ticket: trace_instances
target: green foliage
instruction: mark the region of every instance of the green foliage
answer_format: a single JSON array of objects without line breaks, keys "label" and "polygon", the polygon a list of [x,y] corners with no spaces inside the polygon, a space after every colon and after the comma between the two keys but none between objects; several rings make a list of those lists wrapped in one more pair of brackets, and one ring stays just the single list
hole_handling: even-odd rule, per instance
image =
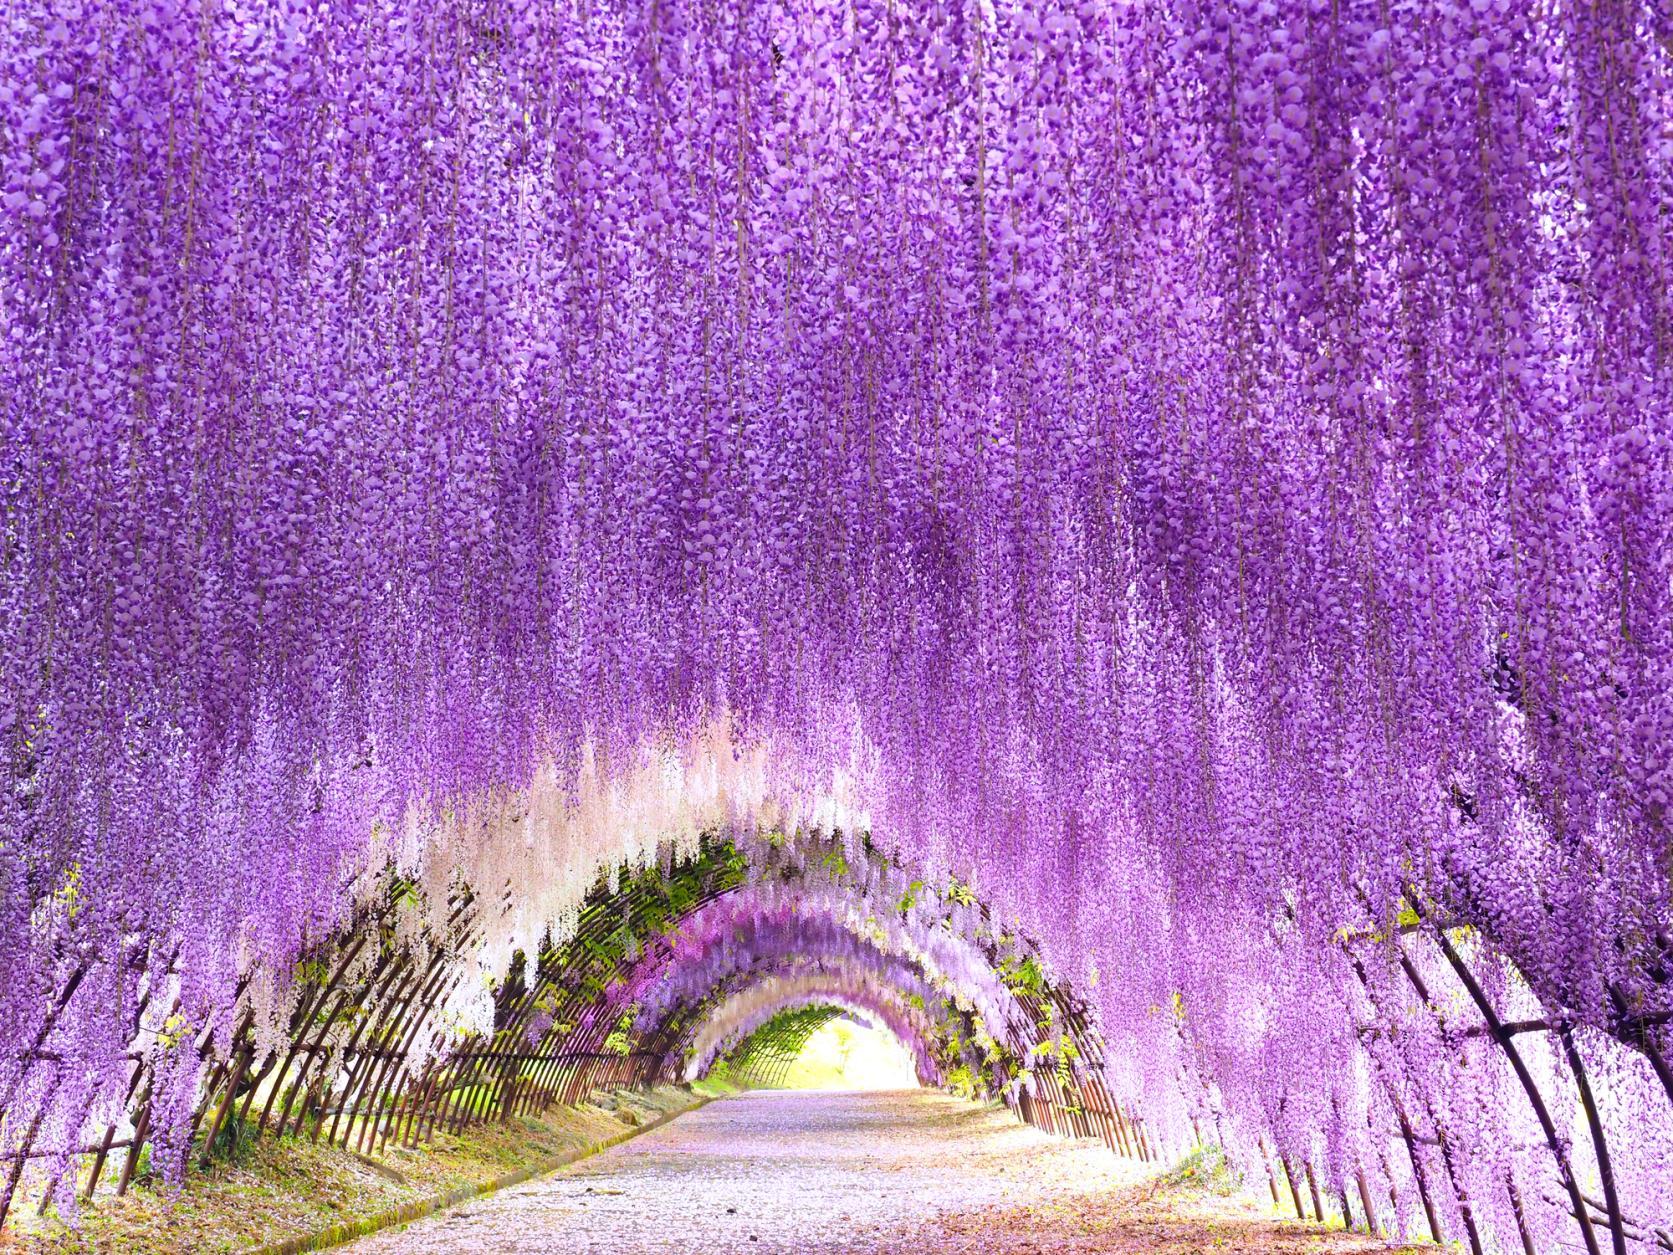
[{"label": "green foliage", "polygon": [[1000,963],[999,975],[1006,986],[1012,993],[1038,1000],[1044,999],[1047,994],[1047,984],[1045,974],[1036,958],[1031,955],[1020,958],[1011,954]]},{"label": "green foliage", "polygon": [[1239,1191],[1243,1184],[1243,1176],[1226,1157],[1222,1147],[1205,1143],[1189,1154],[1160,1180],[1163,1185],[1178,1188],[1187,1188],[1221,1196],[1231,1196]]},{"label": "green foliage", "polygon": [[638,1005],[634,1005],[624,1011],[604,1041],[602,1047],[604,1051],[624,1056],[630,1052],[631,1048],[633,1027],[639,1011]]},{"label": "green foliage", "polygon": [[950,881],[945,895],[948,900],[963,906],[973,907],[978,904],[977,896],[969,886],[955,878]]},{"label": "green foliage", "polygon": [[255,1121],[243,1118],[240,1111],[241,1104],[235,1102],[215,1136],[213,1143],[205,1148],[205,1156],[235,1164],[246,1162],[257,1140],[258,1132]]},{"label": "green foliage", "polygon": [[618,973],[639,953],[648,938],[674,933],[707,892],[737,886],[748,874],[748,860],[729,839],[707,841],[698,857],[666,873],[654,865],[621,874],[616,890],[611,889],[608,875],[601,876],[590,903],[583,909],[576,937],[562,946],[548,946],[541,954],[540,966],[543,971],[565,970],[576,988],[595,1001],[617,982]]},{"label": "green foliage", "polygon": [[69,865],[65,872],[61,885],[53,894],[53,905],[64,913],[65,918],[74,920],[79,914],[83,904],[83,894],[81,886],[82,873],[79,863]]},{"label": "green foliage", "polygon": [[391,907],[398,911],[420,909],[422,898],[416,881],[404,878],[397,878],[391,883],[390,901]]}]

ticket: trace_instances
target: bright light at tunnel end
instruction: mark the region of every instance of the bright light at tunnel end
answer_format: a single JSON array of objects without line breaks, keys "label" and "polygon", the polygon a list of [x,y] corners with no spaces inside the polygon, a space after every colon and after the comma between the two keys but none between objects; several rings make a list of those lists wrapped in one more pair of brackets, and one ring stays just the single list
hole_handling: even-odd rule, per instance
[{"label": "bright light at tunnel end", "polygon": [[1673,8],[1654,0],[366,0],[5,0],[0,29],[0,1211],[63,1212],[142,1169],[175,1184],[248,1132],[363,1150],[574,1101],[597,1086],[790,1073],[817,1037],[821,998],[877,1019],[923,1084],[1004,1102],[1028,1121],[1161,1165],[1212,1142],[1290,1205],[1491,1255],[1572,1247],[1617,1255],[1673,1234]]}]

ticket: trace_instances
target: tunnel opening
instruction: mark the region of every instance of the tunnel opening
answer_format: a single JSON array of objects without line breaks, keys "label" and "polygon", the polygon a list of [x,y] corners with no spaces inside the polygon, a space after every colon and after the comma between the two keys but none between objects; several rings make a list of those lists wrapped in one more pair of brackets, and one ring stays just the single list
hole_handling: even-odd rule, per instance
[{"label": "tunnel opening", "polygon": [[[1140,1087],[1120,1089],[1123,1057],[1107,1055],[1092,1009],[1029,937],[997,922],[970,885],[907,868],[861,833],[770,830],[702,834],[697,841],[601,874],[566,924],[544,927],[530,949],[493,940],[519,913],[514,885],[490,899],[453,883],[439,911],[423,878],[390,875],[373,908],[315,949],[300,972],[286,1026],[261,1028],[253,1002],[224,1045],[204,1038],[205,1078],[189,1092],[188,1165],[204,1171],[251,1137],[286,1136],[370,1156],[588,1100],[599,1093],[682,1084],[704,1093],[811,1088],[862,1089],[807,1061],[806,1044],[833,1025],[866,1021],[910,1060],[910,1083],[1001,1102],[1024,1121],[1054,1134],[1098,1140],[1122,1157],[1154,1167],[1215,1156],[1299,1218],[1372,1221],[1397,1202],[1426,1233],[1481,1238],[1491,1212],[1467,1193],[1466,1125],[1423,1092],[1395,1084],[1387,1049],[1416,1050],[1424,1028],[1525,1104],[1508,1115],[1535,1138],[1554,1132],[1543,1148],[1587,1206],[1594,1234],[1609,1223],[1602,1183],[1618,1170],[1642,1171],[1633,1147],[1613,1148],[1604,1130],[1659,1085],[1654,1045],[1637,1057],[1587,1029],[1545,1019],[1529,985],[1479,931],[1461,926],[1419,897],[1395,930],[1344,934],[1336,940],[1370,1007],[1399,1016],[1406,1026],[1392,1037],[1378,1018],[1361,1022],[1367,1071],[1355,1080],[1368,1121],[1389,1119],[1388,1142],[1335,1178],[1320,1169],[1318,1132],[1289,1098],[1251,1128],[1190,1055],[1171,1104],[1155,1110]],[[87,1200],[126,1192],[138,1165],[166,1146],[152,1126],[160,1078],[139,1067],[127,1103],[80,1154],[76,1182]],[[1522,1195],[1514,1167],[1502,1177],[1508,1207],[1498,1224],[1553,1225],[1552,1199]],[[55,1190],[44,1155],[13,1172],[14,1187]],[[168,1031],[169,1020],[144,1002],[138,1009],[139,1047]],[[1193,1022],[1192,1005],[1177,997],[1162,1021],[1182,1040]],[[1516,1143],[1511,1163],[1538,1151],[1538,1140]],[[1283,1008],[1250,1008],[1254,1021]]]},{"label": "tunnel opening", "polygon": [[360,1163],[622,1094],[696,1085],[797,997],[871,1015],[909,1051],[914,1077],[1154,1168],[1217,1146],[1288,1213],[1497,1254],[1654,1255],[1673,1246],[1673,22],[1656,1],[1384,3],[1380,0],[362,0],[8,0],[0,56],[0,1224],[212,1173],[252,1147],[319,1145]]},{"label": "tunnel opening", "polygon": [[[560,932],[547,927],[530,950],[493,944],[493,934],[516,916],[515,893],[485,899],[455,886],[438,905],[421,879],[391,875],[375,907],[314,950],[300,971],[287,1023],[276,1033],[250,1008],[224,1046],[204,1043],[214,1062],[193,1094],[186,1132],[190,1166],[209,1169],[231,1144],[249,1137],[299,1137],[366,1156],[577,1102],[603,1090],[718,1080],[749,1088],[946,1086],[968,1096],[1001,1100],[1026,1120],[1056,1132],[1098,1137],[1127,1154],[1157,1157],[1136,1109],[1113,1100],[1096,1068],[1098,1040],[1071,988],[1049,978],[1035,946],[1015,930],[996,928],[969,888],[953,880],[943,890],[902,868],[862,835],[769,832],[704,836],[685,852],[667,848],[647,863],[610,868]],[[155,1081],[142,1069],[130,1102],[99,1136],[78,1184],[85,1198],[126,1191],[142,1158],[151,1157]],[[138,1017],[142,1045],[167,1029],[167,1019],[143,1004]],[[809,1058],[806,1046],[822,1030],[841,1060]]]},{"label": "tunnel opening", "polygon": [[715,1063],[705,1079],[743,1088],[827,1091],[913,1090],[922,1086],[911,1051],[886,1025],[862,1009],[828,1003],[816,1003],[779,1011]]},{"label": "tunnel opening", "polygon": [[[832,1082],[803,1064],[807,1041],[847,1016],[874,1023],[910,1057],[913,1084],[1001,1102],[1026,1123],[1069,1138],[1091,1138],[1141,1166],[1223,1161],[1297,1218],[1380,1225],[1392,1206],[1410,1227],[1482,1243],[1488,1223],[1550,1229],[1561,1221],[1560,1194],[1529,1196],[1511,1187],[1545,1155],[1590,1211],[1579,1213],[1594,1235],[1609,1226],[1605,1180],[1646,1171],[1633,1146],[1613,1147],[1605,1131],[1661,1085],[1653,1041],[1636,1054],[1591,1030],[1547,1018],[1528,983],[1486,937],[1417,894],[1396,928],[1342,933],[1334,944],[1363,991],[1363,1071],[1351,1079],[1368,1128],[1387,1119],[1386,1138],[1328,1171],[1320,1163],[1329,1151],[1292,1081],[1256,1121],[1229,1104],[1198,1054],[1188,1053],[1163,1106],[1130,1069],[1139,1052],[1108,1055],[1094,1009],[1031,937],[998,921],[969,883],[907,866],[861,832],[774,828],[707,832],[599,874],[566,921],[542,926],[532,947],[514,940],[522,906],[512,882],[496,897],[477,895],[459,881],[389,874],[369,909],[309,953],[281,1024],[263,1023],[253,997],[224,1043],[202,1038],[203,1080],[185,1091],[186,1167],[207,1171],[253,1137],[292,1137],[370,1157],[621,1091],[687,1084],[704,1093]],[[1519,1102],[1500,1117],[1523,1132],[1506,1159],[1502,1214],[1468,1193],[1471,1127],[1393,1069],[1414,1067],[1427,1040],[1459,1054],[1476,1075]],[[135,1067],[127,1101],[72,1161],[83,1200],[124,1194],[141,1164],[168,1148],[155,1124],[164,1076]],[[172,1019],[142,999],[134,1058],[147,1061]],[[1198,1010],[1180,995],[1150,1015],[1186,1043]],[[60,1189],[44,1154],[13,1170],[13,1191]],[[1294,1009],[1278,1004],[1247,1007],[1251,1023]]]}]

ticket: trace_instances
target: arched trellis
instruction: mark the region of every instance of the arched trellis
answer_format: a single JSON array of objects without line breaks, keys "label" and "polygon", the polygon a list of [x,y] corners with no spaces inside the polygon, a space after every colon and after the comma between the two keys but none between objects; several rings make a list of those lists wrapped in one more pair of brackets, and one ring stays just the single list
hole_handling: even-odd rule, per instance
[{"label": "arched trellis", "polygon": [[[375,908],[364,909],[300,969],[301,993],[279,1041],[259,1033],[255,1005],[244,1001],[235,1024],[222,1034],[205,1025],[190,1044],[204,1064],[203,1087],[190,1124],[192,1162],[207,1164],[230,1129],[309,1138],[372,1155],[395,1143],[413,1147],[437,1133],[580,1101],[595,1090],[678,1080],[688,1042],[723,990],[672,1008],[658,1022],[636,1027],[621,1021],[628,1010],[606,995],[640,967],[666,956],[680,924],[749,884],[750,868],[728,842],[710,842],[697,858],[668,870],[627,873],[616,886],[602,885],[582,910],[572,936],[532,957],[518,955],[493,990],[493,1032],[459,1036],[442,1012],[473,973],[466,960],[510,911],[516,889],[509,884],[492,900],[461,887],[417,936],[401,922],[414,913],[415,885],[396,878]],[[132,1183],[151,1125],[152,1080],[169,1055],[145,1026],[150,991],[135,1010],[129,1109],[86,1145],[39,1146],[34,1127],[10,1161],[0,1220],[31,1161],[89,1157],[78,1193],[90,1199],[117,1161],[115,1190],[124,1193]],[[1063,1115],[1072,1108],[1049,1077],[1038,1097],[1015,1085],[999,1092],[1020,1116],[1054,1131],[1083,1133]],[[1040,1009],[1029,1003],[1028,1013],[995,1027],[1019,1058],[1037,1044]],[[1140,1144],[1136,1130],[1115,1120],[1104,1135],[1117,1150]],[[1081,1022],[1072,1027],[1082,1061],[1096,1060],[1096,1043]],[[24,1066],[54,1061],[51,1050],[37,1047]],[[73,971],[60,1002],[74,998],[83,978]],[[1076,1088],[1089,1093],[1099,1079],[1086,1070]],[[961,1011],[966,1036],[976,1029],[971,1012]],[[988,959],[997,960],[997,942],[983,942]],[[784,874],[775,864],[755,874]],[[44,1209],[57,1180],[42,1193]]]},{"label": "arched trellis", "polygon": [[[991,1088],[1025,1121],[1062,1135],[1098,1137],[1118,1153],[1149,1160],[1159,1156],[1136,1102],[1117,1103],[1103,1074],[1103,1043],[1091,1026],[1085,1006],[1065,986],[1036,977],[1009,989],[1011,1009],[984,1027],[1020,1065],[1020,1073]],[[966,893],[959,896],[982,923],[971,941],[983,966],[997,971],[1010,959],[1032,955],[1032,945],[995,927],[986,906]],[[677,1033],[700,1021],[731,986],[719,980],[711,993],[679,1010],[683,1022],[660,1031]],[[1042,1069],[1027,1066],[1040,1049],[1047,1046],[1055,1046],[1054,1066]],[[842,846],[815,842],[823,856],[805,861],[827,865]],[[971,1013],[954,1011],[963,1015],[962,1036],[969,1038],[977,1025]],[[782,872],[770,846],[767,852],[769,866]],[[662,1075],[672,1080],[679,1072],[669,1066]],[[876,853],[865,843],[864,856],[876,858]],[[740,977],[747,981],[753,973],[746,970]]]},{"label": "arched trellis", "polygon": [[[455,895],[440,925],[410,939],[398,935],[395,916],[410,905],[412,885],[397,880],[378,909],[363,912],[304,969],[304,986],[280,1049],[261,1049],[250,1009],[244,1011],[230,1036],[230,1048],[217,1058],[209,1026],[192,1043],[208,1066],[190,1131],[202,1158],[208,1158],[229,1121],[254,1122],[255,1131],[307,1136],[367,1152],[384,1146],[392,1137],[411,1145],[435,1133],[579,1095],[599,1085],[633,1083],[632,1063],[567,1042],[536,1055],[518,1047],[517,1033],[534,1002],[520,980],[507,980],[496,993],[495,1033],[488,1039],[469,1038],[448,1050],[449,1031],[437,1015],[470,972],[457,958],[471,953],[494,918],[510,901],[509,890],[492,906],[465,890]],[[738,872],[711,857],[669,881],[643,874],[587,906],[570,941],[539,956],[539,989],[562,979],[568,990],[559,1014],[580,1008],[588,990],[609,982],[621,960],[605,941],[624,926],[648,928],[674,906],[723,891]],[[133,1015],[136,1042],[129,1112],[93,1143],[70,1150],[93,1157],[81,1194],[91,1198],[116,1151],[125,1151],[115,1187],[120,1194],[130,1186],[150,1125],[151,1078],[162,1059],[154,1037],[140,1029],[150,991]],[[0,1210],[2,1219],[28,1160],[63,1159],[65,1147],[39,1148],[32,1128],[13,1160]],[[81,977],[72,976],[60,1003],[74,996]],[[415,1073],[409,1059],[428,1058]],[[497,1084],[475,1084],[490,1074]]]},{"label": "arched trellis", "polygon": [[[1564,1208],[1575,1222],[1587,1255],[1600,1255],[1603,1229],[1614,1255],[1625,1255],[1630,1240],[1673,1251],[1673,1237],[1666,1226],[1627,1217],[1613,1179],[1611,1148],[1577,1038],[1585,1030],[1577,1020],[1562,1014],[1515,1020],[1504,1014],[1468,958],[1462,938],[1468,926],[1425,904],[1425,897],[1412,887],[1406,898],[1414,922],[1397,929],[1392,938],[1401,972],[1417,1001],[1440,1022],[1443,1032],[1456,1040],[1487,1039],[1515,1080],[1539,1129],[1539,1149],[1555,1177],[1560,1197],[1546,1200]],[[1541,1039],[1568,1075],[1571,1093],[1560,1096],[1583,1115],[1585,1149],[1570,1144],[1557,1125],[1557,1098],[1535,1076],[1524,1040]],[[1638,1047],[1670,1098],[1668,1069],[1650,1030],[1665,1022],[1666,1016],[1633,1017],[1625,1013],[1620,991],[1613,991],[1620,1014],[1615,1039]],[[1467,1011],[1458,1017],[1437,998],[1411,952],[1418,945],[1432,947],[1465,995]],[[1480,1255],[1484,1243],[1477,1222],[1478,1202],[1459,1192],[1445,1131],[1437,1125],[1433,1138],[1471,1250]],[[1536,1245],[1529,1226],[1530,1193],[1507,1166],[1503,1183],[1523,1252],[1531,1253]],[[1601,1199],[1583,1190],[1575,1164],[1581,1154],[1589,1154],[1600,1184]],[[1408,1123],[1401,1137],[1417,1171],[1417,1140]],[[1431,1207],[1429,1217],[1434,1237],[1441,1239]],[[1364,965],[1355,960],[1356,972],[1364,982]],[[1367,1215],[1374,1215],[1370,1198],[1365,1199]]]},{"label": "arched trellis", "polygon": [[786,1006],[734,1044],[716,1063],[714,1070],[746,1085],[759,1088],[773,1088],[782,1084],[786,1075],[813,1036],[828,1024],[846,1019],[889,1031],[869,1010],[851,1004],[844,998],[820,1002],[815,995],[808,995],[813,1001]]},{"label": "arched trellis", "polygon": [[[471,970],[456,957],[470,953],[511,904],[511,885],[493,900],[459,889],[430,928],[413,937],[397,925],[412,886],[393,882],[384,900],[319,951],[280,1046],[263,1049],[249,1006],[223,1040],[207,1026],[181,1045],[206,1061],[205,1083],[193,1122],[197,1160],[208,1159],[230,1125],[325,1140],[365,1153],[584,1098],[593,1089],[676,1080],[691,1038],[723,998],[775,969],[745,965],[648,1024],[627,1023],[618,992],[641,970],[670,958],[682,925],[750,885],[751,869],[729,846],[713,844],[688,865],[630,875],[593,895],[568,940],[515,963],[494,990],[494,1032],[457,1038],[439,1015]],[[1631,1213],[1612,1179],[1613,1152],[1586,1058],[1588,1035],[1609,1041],[1561,1013],[1524,1014],[1509,1008],[1479,967],[1489,940],[1413,888],[1402,923],[1386,931],[1342,936],[1341,952],[1366,994],[1361,1034],[1373,1044],[1420,1031],[1405,1013],[1418,1008],[1450,1050],[1489,1046],[1527,1105],[1539,1135],[1514,1155],[1491,1188],[1503,1198],[1472,1194],[1448,1113],[1403,1098],[1397,1081],[1379,1074],[1393,1126],[1374,1130],[1373,1160],[1330,1168],[1307,1148],[1286,1147],[1276,1127],[1257,1139],[1272,1198],[1308,1219],[1336,1218],[1375,1232],[1398,1232],[1413,1213],[1435,1240],[1461,1240],[1476,1255],[1495,1247],[1536,1255],[1541,1210],[1567,1213],[1587,1255],[1622,1255],[1633,1247],[1673,1250],[1673,1235],[1661,1217]],[[1074,1043],[1068,1066],[1031,1067],[1026,1081],[998,1091],[1022,1118],[1051,1132],[1100,1138],[1121,1153],[1153,1161],[1170,1155],[1136,1109],[1109,1096],[1101,1037],[1071,988],[1047,982],[1011,989],[1019,1014],[997,1027],[1009,1048],[1024,1058],[1054,1038]],[[116,1190],[128,1189],[150,1126],[149,1104],[158,1056],[153,1043],[132,1051],[128,1116],[73,1149],[87,1161],[84,1195],[116,1168]],[[1673,1094],[1660,1038],[1667,1016],[1633,1014],[1623,991],[1611,990],[1619,1014],[1610,1038],[1646,1061],[1663,1095]],[[39,1123],[7,1165],[3,1204],[11,1205],[29,1162],[62,1159],[64,1148],[38,1145]],[[23,1088],[26,1069],[57,1066],[49,1022],[8,1082],[7,1101]],[[973,942],[996,969],[1006,961],[1001,933],[979,907],[985,925]],[[179,1001],[161,985],[146,990],[132,1016],[136,1027],[164,1004]],[[90,964],[71,967],[58,1006],[79,995]],[[1482,1217],[1501,1200],[1515,1223],[1490,1232]],[[1562,1127],[1564,1113],[1577,1113],[1581,1136],[1572,1140]],[[1399,973],[1400,986],[1379,980],[1377,958]],[[794,1035],[771,1036],[777,1059]]]},{"label": "arched trellis", "polygon": [[[739,987],[711,1014],[683,1053],[688,1056],[685,1076],[694,1080],[723,1068],[735,1074],[739,1058],[758,1036],[789,1016],[811,1009],[822,1009],[832,1015],[848,1014],[887,1031],[917,1057],[917,1073],[920,1084],[940,1084],[941,1078],[931,1051],[935,1030],[927,1012],[913,1007],[905,993],[858,973],[840,970],[800,970],[788,975],[771,975]],[[805,1036],[793,1048],[800,1051]]]},{"label": "arched trellis", "polygon": [[[780,975],[801,975],[803,963],[823,974],[847,973],[852,980],[874,980],[925,1000],[938,999],[941,1011],[962,1029],[969,1026],[975,1013],[942,996],[921,961],[908,955],[885,952],[869,939],[853,933],[827,915],[795,910],[739,917],[721,916],[731,936],[726,947],[707,947],[696,960],[647,955],[619,996],[621,1005],[632,1004],[640,1031],[668,1044],[670,1070],[681,1067],[679,1055],[698,1026],[713,1019],[725,1001],[764,980]],[[672,993],[662,984],[677,968],[683,982],[695,981],[698,992]],[[706,912],[697,912],[691,919],[695,925]],[[785,955],[791,948],[798,954],[794,960]],[[863,958],[866,965],[857,969],[852,965]]]},{"label": "arched trellis", "polygon": [[931,986],[905,964],[895,970],[857,968],[847,963],[812,959],[792,964],[753,962],[719,977],[702,998],[669,1011],[655,1035],[666,1044],[663,1078],[695,1080],[706,1073],[738,1038],[778,1011],[813,1002],[832,1002],[863,1011],[886,1025],[917,1057],[919,1078],[924,1084],[942,1084],[949,1059],[945,1040],[970,1025],[970,1012],[934,995]]}]

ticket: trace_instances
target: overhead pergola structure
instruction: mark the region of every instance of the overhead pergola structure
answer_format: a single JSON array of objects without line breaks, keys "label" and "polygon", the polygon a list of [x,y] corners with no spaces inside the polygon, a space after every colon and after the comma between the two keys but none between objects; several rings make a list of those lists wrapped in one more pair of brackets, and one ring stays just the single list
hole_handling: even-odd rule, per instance
[{"label": "overhead pergola structure", "polygon": [[1659,0],[944,0],[365,0],[355,3],[10,0],[0,36],[0,1213],[40,1187],[68,1208],[89,1177],[126,1187],[143,1155],[174,1176],[252,1128],[373,1150],[622,1084],[677,1077],[720,1010],[805,976],[924,999],[923,1053],[948,1082],[1000,1094],[1036,1123],[1163,1159],[1198,1137],[1226,1145],[1297,1210],[1522,1255],[1666,1248],[1673,1190],[1673,17]]},{"label": "overhead pergola structure", "polygon": [[[136,1029],[126,1110],[68,1157],[36,1127],[8,1156],[3,1204],[12,1207],[28,1164],[68,1164],[83,1199],[103,1185],[126,1192],[153,1129],[153,1073],[188,1048],[203,1062],[205,1078],[190,1122],[193,1162],[208,1165],[234,1137],[300,1135],[367,1154],[583,1100],[596,1091],[686,1080],[715,1070],[748,1084],[775,1085],[810,1035],[834,1016],[858,1013],[887,1026],[918,1056],[920,1080],[1001,1098],[1024,1119],[1056,1134],[1099,1138],[1120,1154],[1159,1161],[1186,1149],[1150,1125],[1136,1100],[1113,1098],[1099,1034],[1071,989],[1044,976],[1026,943],[991,928],[987,913],[956,885],[943,900],[982,924],[968,938],[1007,999],[1003,1013],[971,1003],[928,955],[887,951],[871,899],[856,891],[847,925],[823,912],[821,893],[858,883],[839,838],[773,836],[748,848],[711,839],[694,858],[621,873],[596,889],[567,938],[531,957],[518,953],[492,986],[494,1032],[460,1035],[446,1012],[456,991],[481,973],[468,961],[512,890],[492,901],[461,890],[448,901],[442,931],[413,930],[412,918],[426,918],[411,881],[391,880],[383,901],[304,963],[289,1026],[278,1036],[257,1031],[257,1009],[247,1001],[229,1037],[170,1044],[154,1030]],[[1588,1255],[1673,1246],[1665,1221],[1626,1210],[1615,1184],[1621,1150],[1592,1079],[1601,1071],[1616,1088],[1639,1067],[1654,1085],[1643,1097],[1673,1109],[1673,1075],[1658,1040],[1666,1017],[1621,1017],[1617,1038],[1543,1014],[1474,930],[1414,893],[1405,920],[1388,935],[1342,935],[1339,954],[1365,990],[1361,1037],[1373,1154],[1350,1163],[1296,1150],[1284,1107],[1316,1078],[1274,1077],[1272,1122],[1245,1151],[1264,1173],[1272,1198],[1304,1218],[1339,1220],[1375,1232],[1462,1242],[1476,1255],[1506,1248],[1487,1221],[1493,1201],[1471,1196],[1467,1170],[1481,1143],[1460,1114],[1401,1084],[1414,1058],[1477,1080],[1477,1096],[1487,1101],[1501,1072],[1519,1098],[1518,1109],[1493,1114],[1516,1250],[1535,1255],[1552,1212],[1565,1216]],[[1207,1073],[1179,1075],[1195,1141],[1232,1142]],[[26,1061],[39,1074],[66,1065],[48,1034]],[[43,1209],[63,1184],[33,1174]],[[894,902],[904,919],[929,892],[915,881],[915,900]],[[1368,958],[1393,951],[1398,981]],[[134,1023],[166,1023],[142,1000]],[[858,858],[883,862],[863,841]]]},{"label": "overhead pergola structure", "polygon": [[[483,976],[469,961],[515,888],[490,901],[461,890],[449,901],[442,929],[412,930],[411,919],[425,916],[412,881],[391,880],[381,910],[369,912],[303,963],[287,1029],[279,1035],[259,1031],[256,1007],[246,1002],[224,1043],[207,1034],[192,1044],[206,1077],[189,1124],[193,1164],[209,1165],[230,1137],[294,1136],[376,1155],[392,1143],[416,1147],[437,1133],[581,1102],[596,1091],[688,1080],[698,1034],[736,996],[791,974],[817,973],[816,994],[868,1007],[911,1041],[924,1082],[939,1083],[960,1069],[967,1091],[1002,1098],[1026,1119],[1053,1131],[1104,1138],[1115,1149],[1150,1156],[1137,1115],[1111,1101],[1097,1066],[1096,1040],[1083,1023],[1054,1022],[1039,995],[1059,1007],[1074,1006],[1065,991],[1045,985],[1017,992],[1019,1013],[989,1025],[924,958],[887,954],[826,918],[816,927],[794,909],[772,915],[770,948],[737,951],[688,992],[645,1017],[623,990],[642,995],[681,970],[668,964],[695,921],[785,872],[782,840],[760,844],[758,867],[726,841],[711,842],[690,861],[620,873],[617,885],[601,884],[580,914],[572,935],[531,958],[519,953],[493,983],[492,1034],[459,1034],[446,1011],[463,984]],[[91,1200],[102,1183],[126,1193],[153,1130],[153,1072],[181,1048],[156,1030],[143,1001],[136,1012],[127,1110],[67,1158],[80,1197]],[[44,1142],[39,1127],[4,1160],[10,1167],[0,1203],[10,1209],[28,1163],[65,1163],[67,1147]],[[769,1050],[780,1065],[818,1024],[808,1015],[800,1039],[750,1023],[749,1050],[728,1039],[731,1062]],[[868,955],[899,990],[848,974],[828,957],[834,944]],[[1041,1043],[1071,1042],[1075,1067],[1037,1070],[1029,1066]],[[64,1062],[49,1040],[31,1055],[31,1068],[50,1072]],[[811,995],[797,986],[766,1009],[768,1020]],[[43,1210],[63,1185],[56,1175],[44,1183]],[[742,913],[726,931],[748,932],[755,917]],[[718,1061],[712,1048],[700,1060],[703,1075]],[[827,861],[841,843],[816,841]]]}]

